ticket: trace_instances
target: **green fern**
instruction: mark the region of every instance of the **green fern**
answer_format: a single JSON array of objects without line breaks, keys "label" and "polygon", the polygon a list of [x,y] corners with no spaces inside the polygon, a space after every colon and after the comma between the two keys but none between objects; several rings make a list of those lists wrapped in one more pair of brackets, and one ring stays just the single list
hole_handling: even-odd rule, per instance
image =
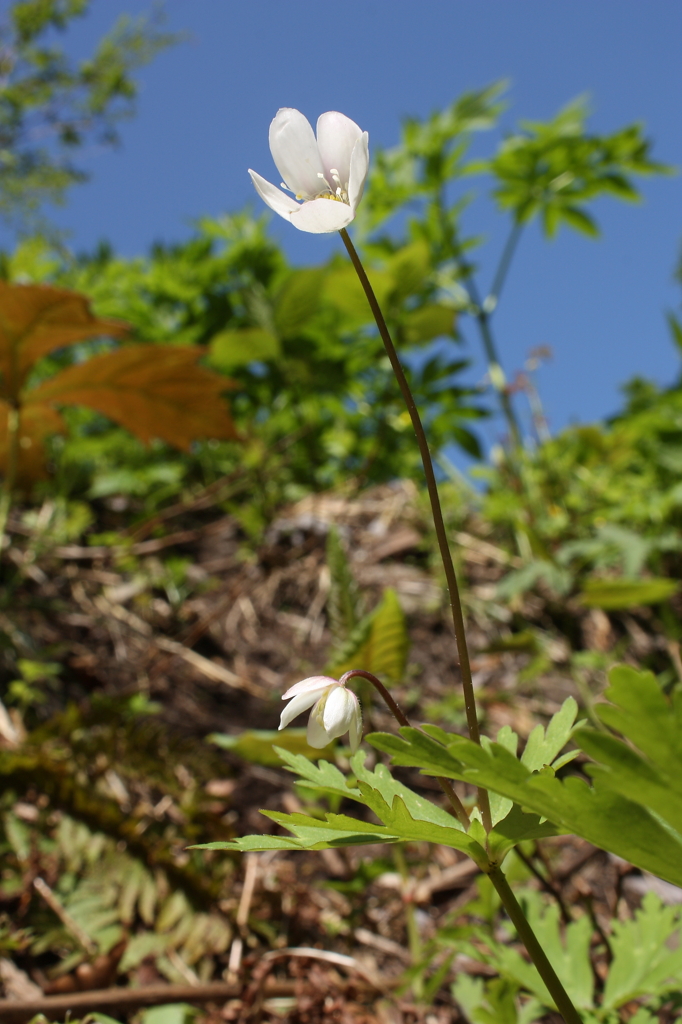
[{"label": "green fern", "polygon": [[333,654],[328,667],[330,674],[338,676],[353,668],[361,668],[394,682],[400,681],[404,674],[409,643],[405,617],[395,591],[387,587],[380,603],[372,612],[359,622],[345,644]]},{"label": "green fern", "polygon": [[330,572],[330,589],[327,601],[327,611],[329,626],[335,645],[340,646],[346,644],[350,639],[363,616],[364,603],[353,575],[338,530],[333,526],[328,533],[326,549],[327,564]]}]

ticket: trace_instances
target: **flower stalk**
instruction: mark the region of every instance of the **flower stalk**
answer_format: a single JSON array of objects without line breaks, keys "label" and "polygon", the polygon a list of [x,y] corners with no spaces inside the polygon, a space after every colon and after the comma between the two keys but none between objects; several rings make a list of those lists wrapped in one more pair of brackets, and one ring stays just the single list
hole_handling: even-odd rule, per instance
[{"label": "flower stalk", "polygon": [[[480,733],[460,594],[444,523],[436,479],[427,439],[415,401],[400,362],[380,307],[359,256],[346,230],[341,228],[340,234],[367,298],[407,408],[417,440],[424,470],[438,544],[447,582],[458,654],[469,736],[475,743],[480,744]],[[492,829],[488,795],[486,789],[478,788],[479,805],[486,832]]]},{"label": "flower stalk", "polygon": [[[393,715],[401,726],[410,726],[411,723],[387,689],[376,676],[366,670],[354,669],[344,673],[339,682],[344,684],[352,678],[357,677],[365,679],[375,687]],[[464,828],[467,832],[471,823],[465,808],[455,791],[450,780],[442,777],[437,777],[438,782],[450,805],[452,810]]]}]

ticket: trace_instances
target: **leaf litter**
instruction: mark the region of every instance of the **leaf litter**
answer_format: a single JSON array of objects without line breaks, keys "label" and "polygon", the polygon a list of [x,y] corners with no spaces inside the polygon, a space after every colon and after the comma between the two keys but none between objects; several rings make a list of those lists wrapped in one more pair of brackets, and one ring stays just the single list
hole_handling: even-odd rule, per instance
[{"label": "leaf litter", "polygon": [[[87,546],[52,544],[16,510],[10,525],[17,591],[12,613],[2,612],[3,671],[16,676],[19,662],[58,665],[30,684],[38,697],[26,736],[16,709],[11,707],[2,742],[4,868],[0,885],[0,954],[29,991],[50,994],[122,992],[162,985],[195,989],[221,982],[231,994],[199,1003],[203,1020],[422,1022],[464,1020],[472,993],[449,983],[462,976],[472,979],[482,1002],[498,969],[486,955],[479,927],[497,913],[472,863],[450,848],[411,843],[405,852],[410,877],[391,847],[375,846],[307,853],[274,851],[240,857],[187,851],[188,845],[278,828],[258,810],[310,813],[306,789],[292,792],[291,779],[271,749],[288,741],[275,733],[285,687],[319,667],[378,655],[367,641],[387,593],[394,595],[405,625],[390,623],[405,654],[381,664],[397,700],[417,722],[422,714],[457,730],[463,722],[443,585],[430,561],[428,529],[416,488],[402,482],[356,495],[326,494],[308,497],[276,514],[257,543],[249,543],[237,516],[189,506],[129,539],[121,515],[106,513],[117,542]],[[574,652],[620,646],[619,657],[635,663],[660,644],[646,611],[610,614],[569,604],[568,625],[540,593],[527,594],[514,610],[494,593],[513,560],[474,516],[456,530],[461,573],[465,576],[475,682],[487,731],[510,725],[524,740],[570,696],[581,697],[570,663]],[[592,972],[602,990],[610,959],[622,938],[609,920],[627,922],[647,891],[674,907],[678,891],[661,885],[576,837],[554,837],[530,845],[513,868],[533,892],[557,894],[565,911],[590,921]],[[437,800],[436,782],[401,768],[396,777]],[[365,701],[365,716],[372,730],[393,730],[386,709]],[[435,977],[434,1006],[426,1012],[418,994]],[[408,946],[408,916],[414,911],[421,950]],[[114,1008],[121,1021],[140,1010],[133,1001]],[[598,695],[602,673],[596,661],[588,682]],[[674,1020],[675,1009],[662,1002],[658,1020]],[[18,989],[4,969],[5,997]]]}]

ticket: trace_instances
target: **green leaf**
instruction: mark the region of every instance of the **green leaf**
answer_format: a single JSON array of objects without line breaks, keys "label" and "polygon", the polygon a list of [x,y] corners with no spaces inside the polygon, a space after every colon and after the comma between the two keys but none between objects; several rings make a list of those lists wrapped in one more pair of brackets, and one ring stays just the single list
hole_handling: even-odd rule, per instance
[{"label": "green leaf", "polygon": [[159,1005],[143,1011],[140,1015],[141,1024],[189,1024],[199,1012],[197,1008],[185,1003],[175,1003]]},{"label": "green leaf", "polygon": [[235,330],[227,329],[214,336],[209,343],[208,362],[219,369],[228,371],[238,366],[246,365],[255,362],[266,361],[279,358],[281,350],[278,338],[267,330],[257,327]]},{"label": "green leaf", "polygon": [[[327,603],[327,612],[330,630],[336,645],[344,645],[349,639],[361,618],[362,600],[350,567],[348,558],[337,529],[332,526],[327,537],[326,558],[330,573],[330,588]],[[367,637],[363,635],[362,643]]]},{"label": "green leaf", "polygon": [[320,307],[325,276],[327,272],[325,268],[308,268],[295,271],[291,274],[276,297],[273,310],[274,326],[279,337],[286,339],[297,336],[310,322],[316,315]]},{"label": "green leaf", "polygon": [[407,786],[395,779],[385,765],[379,763],[373,771],[365,769],[366,752],[360,749],[351,760],[351,767],[358,781],[358,785],[364,783],[380,793],[384,800],[390,805],[395,796],[399,796],[405,803],[411,815],[418,820],[427,821],[447,827],[462,829],[462,825],[451,813],[417,794]]},{"label": "green leaf", "polygon": [[389,733],[369,733],[364,739],[377,749],[391,755],[392,763],[399,766],[419,767],[424,775],[441,776],[452,779],[461,779],[464,768],[462,764],[451,752],[435,739],[412,727],[400,727],[401,738]]},{"label": "green leaf", "polygon": [[354,845],[377,842],[394,842],[400,838],[399,833],[344,815],[328,813],[325,821],[302,814],[286,814],[279,812],[262,811],[263,814],[293,832],[300,846],[309,849],[319,849],[342,845]]},{"label": "green leaf", "polygon": [[428,342],[443,336],[454,336],[455,312],[452,307],[439,304],[429,304],[415,310],[408,311],[403,320],[403,332],[405,341],[409,346]]},{"label": "green leaf", "polygon": [[373,811],[383,824],[378,826],[341,814],[327,813],[324,820],[301,814],[288,814],[266,811],[261,812],[293,833],[293,839],[271,836],[247,836],[228,842],[209,843],[191,848],[200,849],[251,851],[271,849],[317,849],[376,842],[423,841],[439,843],[467,853],[482,867],[489,865],[486,853],[474,836],[466,833],[457,819],[440,807],[421,797],[393,778],[385,766],[379,764],[373,772],[364,767],[365,752],[359,751],[352,759],[351,766],[357,777],[357,788],[348,786],[344,777],[335,767],[323,761],[317,767],[299,755],[286,754],[283,750],[282,756],[291,769],[304,778],[306,787],[329,793],[337,793],[363,803]]},{"label": "green leaf", "polygon": [[[512,801],[496,793],[489,793],[489,801],[491,814],[491,818],[493,825],[505,818],[512,807]],[[513,756],[517,756],[518,740],[517,734],[512,730],[510,726],[506,725],[498,730],[497,738],[497,742],[506,748]],[[484,736],[480,739],[484,746],[489,747],[491,740]]]},{"label": "green leaf", "polygon": [[552,763],[568,741],[577,715],[578,707],[576,701],[570,696],[563,704],[561,709],[552,718],[547,726],[546,733],[541,724],[534,727],[529,736],[520,761],[531,771],[534,771]]},{"label": "green leaf", "polygon": [[[349,326],[359,326],[372,321],[372,314],[364,291],[351,264],[345,263],[333,266],[324,283],[324,294],[326,299],[342,313]],[[381,307],[384,308],[393,284],[392,278],[388,272],[368,269],[368,277]]]},{"label": "green leaf", "polygon": [[466,765],[460,776],[464,781],[493,790],[511,799],[522,807],[548,819],[562,831],[574,833],[646,870],[650,871],[678,885],[682,885],[682,838],[646,807],[596,784],[592,787],[574,776],[560,782],[550,768],[533,774],[506,750],[498,744],[492,744],[489,751],[461,737],[450,745],[449,751]]},{"label": "green leaf", "polygon": [[571,589],[572,581],[571,574],[561,567],[545,559],[536,559],[521,567],[506,574],[497,586],[497,596],[503,600],[508,600],[533,588],[540,581],[557,594],[564,595]]},{"label": "green leaf", "polygon": [[580,232],[594,238],[600,237],[600,232],[594,220],[585,210],[575,206],[569,206],[567,205],[562,207],[561,214],[563,220],[569,225]]},{"label": "green leaf", "polygon": [[387,587],[378,607],[358,626],[351,637],[356,649],[350,651],[351,642],[345,645],[329,668],[330,673],[338,677],[350,669],[361,668],[378,676],[384,676],[393,681],[399,682],[404,675],[409,641],[405,616],[395,591]]},{"label": "green leaf", "polygon": [[679,907],[665,907],[654,893],[647,893],[641,906],[630,920],[621,921],[613,918],[610,942],[613,958],[604,989],[603,1004],[605,1008],[616,1008],[644,995],[651,997],[662,994],[671,989],[678,989],[682,978],[682,948],[680,944],[680,918]]},{"label": "green leaf", "polygon": [[[580,1010],[590,1010],[594,1005],[594,979],[590,957],[590,946],[593,930],[589,917],[585,915],[567,926],[563,940],[559,924],[559,910],[555,903],[545,908],[539,894],[528,890],[521,898],[522,907],[538,939],[575,1006]],[[516,948],[495,943],[492,949],[492,959],[502,974],[512,978],[538,998],[544,1006],[554,1008],[554,1003],[535,966],[524,958]]]},{"label": "green leaf", "polygon": [[123,973],[136,967],[148,957],[158,955],[164,952],[172,940],[170,935],[163,935],[147,932],[143,932],[133,936],[128,943],[118,969]]},{"label": "green leaf", "polygon": [[387,263],[387,270],[390,275],[394,291],[399,299],[403,299],[419,292],[424,286],[431,271],[431,254],[428,246],[424,241],[420,240],[401,248],[391,256]]},{"label": "green leaf", "polygon": [[616,610],[660,603],[672,597],[679,589],[679,581],[663,578],[650,577],[643,579],[593,579],[587,581],[580,596],[582,603],[588,607],[595,607],[607,610]]},{"label": "green leaf", "polygon": [[298,754],[310,760],[325,756],[331,756],[333,749],[333,743],[322,750],[310,747],[307,742],[305,729],[288,728],[284,731],[272,730],[246,730],[235,735],[223,734],[212,734],[207,737],[209,741],[224,749],[228,750],[249,762],[266,766],[281,766],[281,757],[277,750],[282,749],[294,754]]},{"label": "green leaf", "polygon": [[525,813],[518,805],[513,805],[505,817],[496,823],[488,838],[490,854],[499,864],[513,847],[526,840],[543,838],[559,834],[557,828],[550,822],[544,821],[536,814]]},{"label": "green leaf", "polygon": [[604,694],[612,704],[598,705],[597,712],[602,721],[627,739],[623,740],[612,735],[584,727],[576,731],[575,740],[582,749],[599,763],[588,767],[589,773],[602,791],[615,793],[641,804],[682,836],[682,748],[680,742],[682,731],[682,700],[671,706],[651,673],[643,673],[621,665],[610,672],[610,685]]},{"label": "green leaf", "polygon": [[682,324],[676,316],[672,312],[668,312],[666,316],[673,340],[678,350],[682,353]]},{"label": "green leaf", "polygon": [[276,747],[277,752],[289,771],[299,775],[304,782],[307,789],[313,788],[323,793],[339,794],[350,799],[361,800],[361,796],[359,790],[351,784],[336,766],[324,760],[320,760],[317,765],[303,755],[293,754],[281,747]]},{"label": "green leaf", "polygon": [[204,844],[198,844],[190,846],[186,849],[197,849],[223,851],[230,850],[241,852],[260,852],[268,850],[293,850],[306,848],[292,838],[266,835],[249,835],[230,841],[217,841]]}]

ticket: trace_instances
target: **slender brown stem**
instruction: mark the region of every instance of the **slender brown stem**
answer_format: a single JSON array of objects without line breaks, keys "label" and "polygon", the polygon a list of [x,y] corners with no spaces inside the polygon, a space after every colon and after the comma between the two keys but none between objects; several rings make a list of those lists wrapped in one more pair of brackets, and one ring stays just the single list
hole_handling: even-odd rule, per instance
[{"label": "slender brown stem", "polygon": [[489,874],[490,879],[499,895],[506,912],[514,925],[540,975],[566,1024],[583,1024],[582,1020],[551,964],[507,881],[500,867],[495,867]]},{"label": "slender brown stem", "polygon": [[[481,743],[461,599],[444,523],[433,465],[428,443],[418,410],[376,297],[357,252],[346,230],[342,229],[340,234],[367,298],[408,411],[416,435],[424,470],[438,544],[448,587],[460,666],[469,736],[475,743]],[[487,790],[478,788],[479,805],[486,832],[492,828]]]},{"label": "slender brown stem", "polygon": [[362,678],[368,680],[377,690],[393,715],[401,726],[411,726],[410,721],[401,709],[388,690],[381,682],[378,678],[368,671],[360,669],[354,669],[348,671],[341,676],[339,682],[343,685],[352,678]]},{"label": "slender brown stem", "polygon": [[[400,708],[387,689],[376,676],[365,670],[355,669],[344,673],[339,682],[344,684],[353,677],[358,677],[366,679],[377,689],[394,716],[401,726],[410,726],[410,721]],[[438,782],[456,816],[467,832],[470,825],[470,819],[450,780],[442,777],[437,777]]]}]

